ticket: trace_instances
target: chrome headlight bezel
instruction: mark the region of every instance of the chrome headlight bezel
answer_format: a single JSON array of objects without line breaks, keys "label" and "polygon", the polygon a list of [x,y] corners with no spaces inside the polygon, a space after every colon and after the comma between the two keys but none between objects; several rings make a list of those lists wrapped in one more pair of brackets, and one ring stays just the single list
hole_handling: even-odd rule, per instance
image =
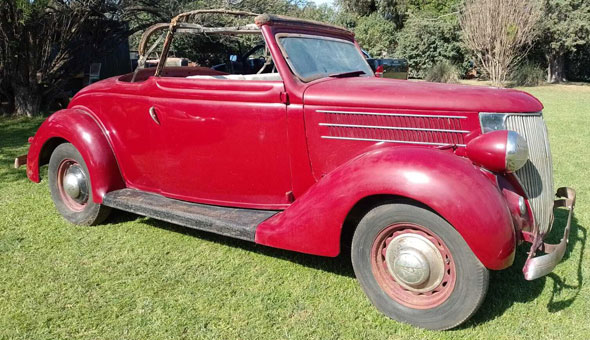
[{"label": "chrome headlight bezel", "polygon": [[521,135],[514,131],[508,130],[506,146],[506,154],[505,158],[506,162],[506,171],[513,172],[521,168],[525,165],[529,158],[529,150],[527,142]]},{"label": "chrome headlight bezel", "polygon": [[[529,159],[529,149],[526,139],[517,132],[516,131],[508,130],[506,145],[506,171],[510,172],[514,172],[523,167]],[[530,115],[530,113],[504,113],[484,112],[480,112],[479,117],[481,129],[484,134],[489,132],[507,129],[506,121],[509,116],[518,115]]]}]

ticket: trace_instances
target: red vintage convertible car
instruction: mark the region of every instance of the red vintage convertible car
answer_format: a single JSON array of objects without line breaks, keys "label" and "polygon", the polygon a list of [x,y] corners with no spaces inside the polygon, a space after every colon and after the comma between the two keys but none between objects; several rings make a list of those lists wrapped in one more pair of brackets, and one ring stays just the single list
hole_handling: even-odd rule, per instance
[{"label": "red vintage convertible car", "polygon": [[[39,167],[47,163],[51,195],[58,211],[71,223],[85,225],[101,223],[114,208],[273,247],[322,256],[336,256],[344,249],[350,249],[352,264],[361,287],[374,305],[388,317],[427,329],[453,328],[471,317],[483,302],[488,286],[488,270],[501,270],[512,265],[518,243],[531,242],[530,254],[522,271],[528,281],[550,273],[564,255],[576,193],[571,188],[561,188],[554,194],[551,156],[541,103],[528,93],[511,90],[375,78],[350,30],[325,24],[285,17],[224,10],[205,10],[180,14],[169,24],[154,25],[144,33],[140,48],[140,67],[132,74],[111,78],[86,87],[75,96],[67,109],[51,114],[32,139],[26,163],[29,180],[40,182]],[[255,63],[258,71],[232,75],[230,63],[226,72],[204,67],[165,67],[173,39],[182,34],[254,35],[265,41],[265,50]],[[216,13],[253,18],[255,23],[232,27],[205,27],[194,23],[193,16]],[[569,208],[569,217],[561,243],[552,245],[543,242],[553,223],[553,208]],[[156,68],[144,68],[145,60],[162,39],[148,47],[157,35],[165,36]]]}]

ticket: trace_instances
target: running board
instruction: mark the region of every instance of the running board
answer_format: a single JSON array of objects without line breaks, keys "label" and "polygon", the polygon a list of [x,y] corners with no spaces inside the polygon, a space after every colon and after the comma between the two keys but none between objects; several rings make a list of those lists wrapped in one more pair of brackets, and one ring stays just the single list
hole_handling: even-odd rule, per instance
[{"label": "running board", "polygon": [[121,189],[106,194],[103,199],[103,204],[110,207],[188,227],[249,241],[254,241],[257,226],[265,220],[279,212],[271,210],[260,210],[224,207],[194,203],[168,198],[161,195],[133,189]]}]

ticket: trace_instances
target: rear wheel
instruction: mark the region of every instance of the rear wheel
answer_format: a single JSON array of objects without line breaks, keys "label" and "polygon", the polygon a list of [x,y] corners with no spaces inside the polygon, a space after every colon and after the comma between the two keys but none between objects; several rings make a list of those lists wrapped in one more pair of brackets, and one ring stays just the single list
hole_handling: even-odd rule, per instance
[{"label": "rear wheel", "polygon": [[57,209],[64,218],[72,223],[80,225],[94,225],[100,223],[107,217],[110,212],[110,208],[94,202],[93,200],[91,183],[88,170],[84,160],[76,148],[71,143],[65,143],[59,145],[53,152],[50,158],[48,171],[49,183],[52,199]]},{"label": "rear wheel", "polygon": [[374,305],[388,317],[420,327],[438,330],[452,328],[462,323],[474,314],[484,300],[488,285],[489,277],[488,271],[475,256],[461,236],[447,221],[431,211],[411,204],[401,203],[382,205],[371,210],[360,222],[353,237],[351,255],[355,274],[362,288]]}]

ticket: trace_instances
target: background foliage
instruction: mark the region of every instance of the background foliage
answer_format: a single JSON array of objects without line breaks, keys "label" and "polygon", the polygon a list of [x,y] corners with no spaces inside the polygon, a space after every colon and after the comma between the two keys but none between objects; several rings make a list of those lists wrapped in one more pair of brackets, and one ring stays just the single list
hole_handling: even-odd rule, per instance
[{"label": "background foliage", "polygon": [[447,61],[442,61],[435,64],[430,69],[424,78],[425,80],[431,82],[452,83],[459,83],[459,74],[457,68],[452,64]]},{"label": "background foliage", "polygon": [[[231,5],[228,0],[36,0],[1,0],[0,6],[0,114],[34,115],[48,109],[63,90],[68,80],[88,67],[88,60],[107,55],[123,42],[129,40],[131,50],[136,48],[140,33],[155,22],[168,22],[175,14],[192,9],[228,7],[262,13],[266,12],[293,16],[337,24],[353,30],[361,46],[374,57],[394,57],[405,58],[410,62],[410,77],[423,78],[435,64],[446,62],[454,65],[462,76],[479,63],[462,43],[462,33],[457,21],[466,0],[335,0],[335,6],[319,6],[308,0],[244,0]],[[590,81],[590,2],[586,0],[543,0],[544,13],[538,29],[541,33],[524,61],[545,69],[546,81]],[[223,63],[230,50],[244,52],[257,42],[214,37],[178,39],[175,47],[177,52],[189,56],[198,63]],[[218,18],[208,17],[210,24]]]},{"label": "background foliage", "polygon": [[[542,27],[543,35],[540,41],[542,45],[542,49],[546,56],[546,61],[548,69],[548,81],[553,82],[566,81],[568,73],[566,70],[570,70],[569,74],[576,78],[580,77],[574,72],[570,72],[579,69],[588,69],[590,65],[588,52],[590,49],[590,2],[586,0],[545,0],[545,12],[544,19],[540,24]],[[574,64],[574,68],[569,68],[570,64]],[[586,70],[585,74],[587,78],[588,73]],[[584,78],[583,74],[580,78]]]},{"label": "background foliage", "polygon": [[452,16],[444,18],[435,18],[431,16],[412,16],[406,22],[404,27],[398,34],[398,46],[394,55],[407,59],[410,67],[410,76],[416,78],[424,78],[426,74],[434,65],[445,61],[458,66],[463,72],[466,59],[466,52],[460,42],[460,29],[456,17]]},{"label": "background foliage", "polygon": [[384,56],[389,56],[393,55],[395,51],[394,47],[396,44],[396,34],[397,28],[395,24],[376,13],[374,13],[367,16],[358,17],[354,29],[358,43],[371,55],[376,58]]}]

